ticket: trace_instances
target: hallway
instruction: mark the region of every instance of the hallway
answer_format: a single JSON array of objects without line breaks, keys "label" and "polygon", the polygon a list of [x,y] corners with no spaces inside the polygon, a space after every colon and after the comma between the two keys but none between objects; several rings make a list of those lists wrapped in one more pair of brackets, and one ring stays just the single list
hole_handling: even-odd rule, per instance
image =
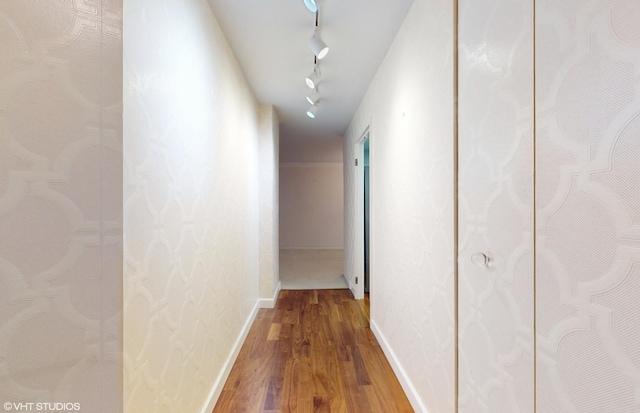
[{"label": "hallway", "polygon": [[275,309],[261,309],[231,372],[213,413],[299,412],[338,413],[391,413],[414,412],[369,326],[369,300],[354,300],[349,290],[318,290],[296,291],[290,290],[281,292]]},{"label": "hallway", "polygon": [[[219,401],[218,412],[307,410],[357,413],[407,411],[431,413],[640,413],[640,0],[322,0],[322,13],[312,13],[302,0],[6,0],[0,3],[0,401],[7,411],[25,411],[23,403],[78,403],[83,413],[211,413]],[[331,252],[331,274],[350,288],[340,292],[287,292],[286,250],[306,272],[313,251]],[[331,53],[319,63],[307,40],[317,40],[318,20]],[[357,300],[365,298],[365,250],[371,289],[370,318]],[[370,207],[364,213],[365,163]],[[368,243],[363,240],[365,216],[369,217]]]}]

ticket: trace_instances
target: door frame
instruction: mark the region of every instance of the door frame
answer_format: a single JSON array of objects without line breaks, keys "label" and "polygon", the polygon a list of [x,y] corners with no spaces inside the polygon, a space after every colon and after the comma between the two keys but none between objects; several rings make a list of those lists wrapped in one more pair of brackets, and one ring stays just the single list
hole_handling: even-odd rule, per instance
[{"label": "door frame", "polygon": [[[355,197],[355,238],[354,236],[356,254],[354,285],[350,282],[349,286],[355,299],[359,300],[364,299],[364,277],[365,273],[364,256],[365,252],[364,229],[364,221],[365,217],[364,208],[364,144],[367,139],[369,143],[369,197],[371,201],[372,190],[371,179],[372,174],[371,163],[372,153],[371,126],[368,125],[355,143],[354,154],[358,163],[355,167],[354,191]],[[369,215],[370,219],[369,230],[369,249],[372,250],[372,210],[370,201]],[[369,280],[370,290],[372,290],[371,284],[373,268],[371,260],[371,256],[369,256]],[[356,278],[359,282],[355,283]]]}]

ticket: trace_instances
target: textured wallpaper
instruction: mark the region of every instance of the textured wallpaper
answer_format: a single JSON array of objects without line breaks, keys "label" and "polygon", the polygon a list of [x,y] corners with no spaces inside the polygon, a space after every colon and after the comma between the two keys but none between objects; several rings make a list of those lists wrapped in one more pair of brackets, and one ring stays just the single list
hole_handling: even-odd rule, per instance
[{"label": "textured wallpaper", "polygon": [[279,120],[272,105],[259,105],[259,152],[260,172],[259,189],[260,193],[259,240],[259,297],[265,299],[273,299],[279,284],[279,190]]},{"label": "textured wallpaper", "polygon": [[640,3],[636,0],[594,0],[579,2],[560,2],[553,0],[537,0],[536,31],[537,161],[536,165],[537,261],[537,403],[539,412],[605,413],[640,412],[640,73]]},{"label": "textured wallpaper", "polygon": [[[459,412],[514,413],[532,413],[534,406],[533,175],[533,3],[529,0],[460,0],[459,7],[459,134],[458,138],[459,264]],[[471,259],[476,253],[483,253],[491,260],[488,266],[475,266]]]},{"label": "textured wallpaper", "polygon": [[122,2],[117,0],[61,0],[57,1],[0,1],[0,398],[4,411],[43,410],[51,406],[35,403],[59,403],[88,412],[122,412],[121,321],[122,239],[122,74]]},{"label": "textured wallpaper", "polygon": [[370,125],[371,221],[371,321],[376,324],[411,381],[419,404],[430,413],[448,413],[454,411],[455,357],[454,335],[453,242],[453,57],[453,2],[441,0],[415,0],[392,46],[378,71],[345,136],[344,166],[345,184],[345,275],[354,283],[357,255],[355,232],[355,181],[355,142]]},{"label": "textured wallpaper", "polygon": [[259,122],[257,105],[206,0],[129,0],[125,3],[124,48],[124,322],[125,408],[127,412],[198,413],[206,402],[212,387],[225,377],[220,376],[243,326],[252,313],[258,299],[259,215]]}]

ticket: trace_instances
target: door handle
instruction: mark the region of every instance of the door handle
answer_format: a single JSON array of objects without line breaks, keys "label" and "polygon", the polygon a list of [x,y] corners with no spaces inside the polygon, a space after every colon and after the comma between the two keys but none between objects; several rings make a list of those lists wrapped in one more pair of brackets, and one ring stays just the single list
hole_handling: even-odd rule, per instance
[{"label": "door handle", "polygon": [[491,261],[490,257],[485,254],[481,252],[477,252],[471,255],[471,261],[475,266],[480,267],[490,267],[491,263]]}]

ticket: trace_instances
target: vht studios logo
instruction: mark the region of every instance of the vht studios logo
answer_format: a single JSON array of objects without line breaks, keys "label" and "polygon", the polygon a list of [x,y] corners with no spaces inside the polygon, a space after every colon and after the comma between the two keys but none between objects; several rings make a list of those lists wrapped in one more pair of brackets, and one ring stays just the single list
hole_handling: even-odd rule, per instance
[{"label": "vht studios logo", "polygon": [[44,402],[6,402],[3,406],[5,411],[9,412],[28,411],[62,412],[67,411],[80,411],[81,408],[80,403]]}]

